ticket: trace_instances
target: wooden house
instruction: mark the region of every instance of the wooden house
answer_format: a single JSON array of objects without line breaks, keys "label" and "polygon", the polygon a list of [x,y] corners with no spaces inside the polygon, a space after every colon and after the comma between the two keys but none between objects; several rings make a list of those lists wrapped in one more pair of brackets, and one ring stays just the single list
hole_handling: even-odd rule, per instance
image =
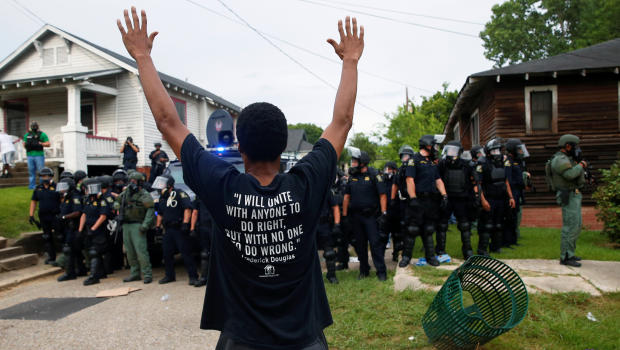
[{"label": "wooden house", "polygon": [[[528,168],[532,174],[536,192],[526,193],[528,206],[557,206],[553,194],[548,190],[544,176],[544,163],[558,150],[557,141],[562,134],[571,133],[579,136],[585,159],[591,164],[595,175],[600,175],[597,170],[608,168],[618,157],[620,150],[620,38],[555,56],[473,74],[468,77],[460,93],[444,130],[449,139],[460,139],[467,150],[474,144],[484,145],[487,141],[495,137],[510,138],[519,138],[526,144],[531,157],[526,160]],[[591,187],[585,191],[584,205],[592,205]]]},{"label": "wooden house", "polygon": [[[0,62],[0,113],[3,117],[0,126],[9,134],[23,137],[31,121],[35,120],[50,138],[51,147],[46,150],[46,160],[59,161],[62,167],[71,171],[92,169],[98,167],[113,167],[121,164],[120,148],[128,136],[132,136],[134,141],[140,148],[138,167],[150,166],[149,154],[155,142],[161,142],[169,155],[173,154],[157,129],[149,107],[142,90],[135,61],[50,25],[45,25],[10,55]],[[206,90],[182,80],[160,73],[160,78],[172,97],[180,117],[190,130],[202,143],[206,144],[206,126],[208,118],[216,109],[225,109],[235,117],[241,111],[238,106]],[[22,148],[19,157],[24,157]]]}]

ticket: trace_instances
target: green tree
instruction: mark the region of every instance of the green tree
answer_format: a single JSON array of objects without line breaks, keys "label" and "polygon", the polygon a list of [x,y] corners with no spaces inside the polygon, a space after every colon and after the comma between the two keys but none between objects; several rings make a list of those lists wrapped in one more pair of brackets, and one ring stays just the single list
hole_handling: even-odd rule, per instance
[{"label": "green tree", "polygon": [[354,134],[352,138],[349,141],[349,146],[358,148],[362,151],[367,152],[370,158],[371,163],[375,161],[377,156],[379,145],[376,143],[370,140],[369,136],[368,136],[363,133],[359,132]]},{"label": "green tree", "polygon": [[616,0],[509,0],[503,3],[493,6],[491,20],[485,24],[485,28],[480,34],[485,50],[485,57],[494,62],[497,67],[546,57],[592,45],[604,41],[613,39],[620,36],[620,1]]},{"label": "green tree", "polygon": [[432,116],[439,121],[442,125],[446,125],[453,107],[456,102],[458,95],[458,90],[448,91],[449,84],[445,81],[442,85],[442,90],[437,92],[429,97],[422,97],[422,102],[417,109],[421,113],[425,115]]},{"label": "green tree", "polygon": [[320,127],[312,123],[299,123],[295,124],[289,124],[287,128],[294,129],[301,129],[305,130],[307,141],[312,144],[316,143],[319,139],[323,132],[323,128]]}]

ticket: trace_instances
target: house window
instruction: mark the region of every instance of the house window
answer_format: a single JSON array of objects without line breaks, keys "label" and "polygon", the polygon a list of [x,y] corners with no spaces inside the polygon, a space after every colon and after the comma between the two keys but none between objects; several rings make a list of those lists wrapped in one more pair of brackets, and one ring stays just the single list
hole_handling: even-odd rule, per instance
[{"label": "house window", "polygon": [[61,47],[49,48],[42,49],[42,54],[41,52],[42,60],[42,66],[50,66],[68,64],[69,62],[69,55],[66,47],[62,46]]},{"label": "house window", "polygon": [[472,146],[475,145],[479,145],[480,143],[479,121],[479,112],[477,108],[476,110],[471,116],[471,138]]},{"label": "house window", "polygon": [[94,118],[94,113],[95,113],[93,104],[84,104],[82,105],[81,106],[80,117],[81,123],[82,125],[88,128],[88,134],[90,135],[94,135],[94,127],[95,123]]},{"label": "house window", "polygon": [[186,106],[186,102],[182,100],[174,98],[172,98],[173,101],[179,117],[183,124],[187,124]]},{"label": "house window", "polygon": [[459,141],[460,141],[460,133],[459,122],[456,122],[454,127],[453,130],[454,140]]},{"label": "house window", "polygon": [[526,133],[530,134],[536,132],[557,132],[557,86],[538,86],[525,88],[525,115]]}]

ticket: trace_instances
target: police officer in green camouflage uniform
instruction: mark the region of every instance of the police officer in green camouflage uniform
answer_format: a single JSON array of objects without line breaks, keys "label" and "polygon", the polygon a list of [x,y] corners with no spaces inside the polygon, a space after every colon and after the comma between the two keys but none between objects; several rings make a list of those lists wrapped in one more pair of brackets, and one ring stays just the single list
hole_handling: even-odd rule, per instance
[{"label": "police officer in green camouflage uniform", "polygon": [[566,134],[559,139],[558,145],[561,149],[553,156],[548,165],[546,171],[551,173],[551,180],[553,188],[556,192],[556,201],[561,205],[562,211],[561,250],[561,255],[560,264],[578,267],[582,266],[579,262],[580,258],[575,255],[576,242],[581,230],[582,222],[581,206],[582,196],[580,189],[585,184],[584,169],[587,168],[587,163],[581,159],[581,151],[579,147],[579,139],[576,135]]},{"label": "police officer in green camouflage uniform", "polygon": [[155,220],[154,211],[154,203],[151,196],[142,186],[144,182],[144,175],[139,172],[132,172],[129,176],[129,183],[127,187],[117,198],[115,202],[114,208],[119,210],[119,219],[122,223],[123,237],[123,241],[130,266],[130,276],[122,280],[126,282],[136,281],[141,279],[140,272],[142,272],[145,284],[152,283],[152,270],[149,256],[147,248],[147,232],[153,225]]}]

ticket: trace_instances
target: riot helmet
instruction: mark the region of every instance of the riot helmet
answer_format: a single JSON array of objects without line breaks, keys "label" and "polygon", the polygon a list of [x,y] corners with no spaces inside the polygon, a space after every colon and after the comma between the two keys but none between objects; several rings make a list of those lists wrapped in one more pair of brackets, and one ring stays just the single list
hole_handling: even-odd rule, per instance
[{"label": "riot helmet", "polygon": [[472,161],[472,158],[471,151],[467,150],[468,151],[463,151],[460,157],[460,159],[464,160],[464,161],[468,162]]},{"label": "riot helmet", "polygon": [[39,126],[37,122],[36,121],[32,121],[30,125],[32,132],[37,132],[39,130]]},{"label": "riot helmet", "polygon": [[408,145],[404,144],[406,145],[401,146],[399,150],[399,157],[404,164],[414,157],[414,151],[412,147]]},{"label": "riot helmet", "polygon": [[69,178],[73,179],[74,177],[73,173],[65,170],[65,171],[62,172],[59,177],[59,181],[65,178]]},{"label": "riot helmet", "polygon": [[357,148],[351,146],[351,162],[349,170],[350,175],[354,175],[361,172],[361,169],[368,165],[370,161],[370,157],[369,157],[368,153],[364,152]]},{"label": "riot helmet", "polygon": [[56,191],[61,193],[63,195],[74,191],[76,186],[74,180],[71,178],[67,177],[62,179],[58,182],[58,183],[56,187]]},{"label": "riot helmet", "polygon": [[512,155],[515,159],[523,159],[529,157],[529,153],[526,148],[525,144],[522,143],[520,139],[516,138],[511,138],[509,139],[508,139],[505,145],[506,147],[506,151]]},{"label": "riot helmet", "polygon": [[420,151],[424,150],[429,153],[428,154],[429,158],[434,159],[436,158],[437,153],[439,150],[439,146],[436,140],[434,135],[424,135],[419,139],[419,143]]},{"label": "riot helmet", "polygon": [[128,183],[129,181],[128,187],[131,192],[133,192],[137,191],[139,187],[143,186],[144,180],[144,175],[141,173],[137,171],[132,171],[134,172],[130,172]]},{"label": "riot helmet", "polygon": [[473,159],[477,160],[477,159],[485,157],[486,155],[483,147],[479,145],[475,145],[471,148],[470,152]]},{"label": "riot helmet", "polygon": [[[559,147],[566,150],[567,155],[571,156],[576,161],[581,161],[582,155],[581,150],[579,146],[580,140],[576,135],[568,134],[564,134],[566,135],[561,136],[558,142]],[[567,147],[567,145],[570,145],[570,151]]]},{"label": "riot helmet", "polygon": [[128,173],[123,169],[118,169],[113,172],[112,177],[114,183],[117,183],[117,181],[121,181],[124,183],[126,183],[128,179]]},{"label": "riot helmet", "polygon": [[501,162],[503,160],[502,145],[501,141],[500,140],[496,138],[497,139],[490,139],[485,146],[485,153],[490,157],[491,157],[494,162],[497,163]]},{"label": "riot helmet", "polygon": [[79,170],[74,173],[74,180],[76,183],[76,184],[83,180],[83,179],[87,177],[87,176],[86,172],[82,171],[83,170]]},{"label": "riot helmet", "polygon": [[447,159],[458,159],[463,152],[463,148],[460,142],[455,140],[451,141],[450,141],[443,147],[442,154],[442,158]]},{"label": "riot helmet", "polygon": [[99,178],[88,178],[84,180],[83,185],[85,186],[86,190],[86,194],[90,196],[96,196],[102,193],[102,186]]},{"label": "riot helmet", "polygon": [[158,190],[163,190],[165,189],[174,187],[175,180],[174,179],[171,175],[167,174],[165,175],[161,175],[157,177],[156,178],[151,186],[151,188]]},{"label": "riot helmet", "polygon": [[43,167],[39,172],[39,177],[42,184],[49,184],[51,181],[54,175],[54,171],[51,168],[47,167]]},{"label": "riot helmet", "polygon": [[107,189],[111,186],[113,181],[112,176],[108,175],[104,175],[97,177],[97,178],[101,184],[102,188],[103,189]]}]

